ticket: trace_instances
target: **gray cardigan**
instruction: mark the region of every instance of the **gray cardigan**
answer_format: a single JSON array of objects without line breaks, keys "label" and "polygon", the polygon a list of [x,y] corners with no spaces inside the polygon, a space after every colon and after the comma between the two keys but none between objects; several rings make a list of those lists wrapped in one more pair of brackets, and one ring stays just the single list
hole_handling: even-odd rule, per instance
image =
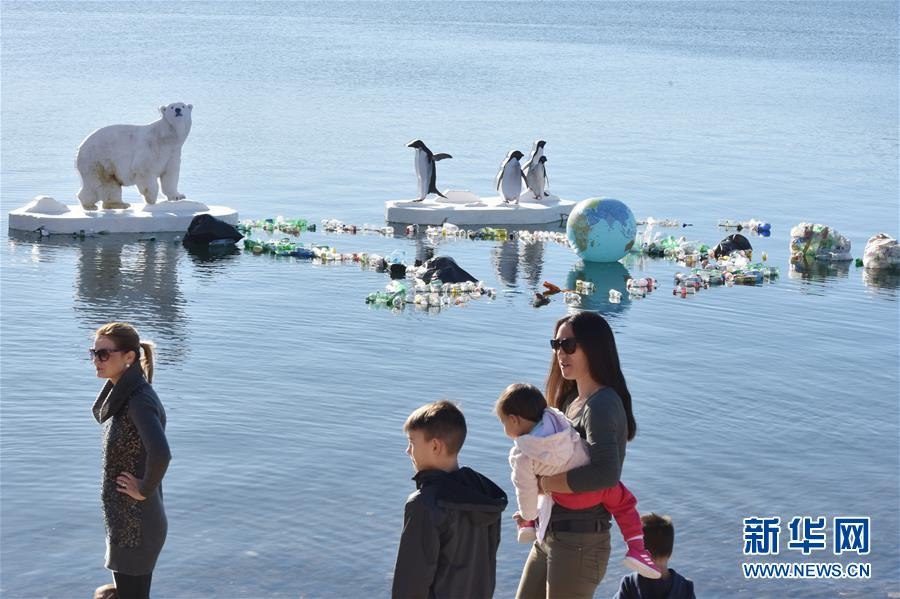
[{"label": "gray cardigan", "polygon": [[[591,463],[568,471],[567,477],[568,486],[576,493],[612,487],[619,482],[625,455],[627,439],[627,418],[622,400],[612,387],[604,387],[597,391],[587,399],[581,412],[573,422],[573,426],[587,442]],[[551,520],[594,519],[604,521],[609,526],[610,514],[602,505],[582,510],[569,510],[555,503],[551,516]]]},{"label": "gray cardigan", "polygon": [[[167,534],[167,521],[163,504],[161,481],[167,469],[171,456],[165,433],[166,417],[164,409],[154,390],[145,379],[139,365],[135,362],[114,385],[108,381],[101,391],[92,409],[94,417],[102,426],[102,458],[103,468],[101,494],[107,537],[106,568],[128,575],[146,575],[153,571]],[[142,481],[139,492],[147,499],[139,501],[117,491],[116,478],[121,472],[129,472]]]}]

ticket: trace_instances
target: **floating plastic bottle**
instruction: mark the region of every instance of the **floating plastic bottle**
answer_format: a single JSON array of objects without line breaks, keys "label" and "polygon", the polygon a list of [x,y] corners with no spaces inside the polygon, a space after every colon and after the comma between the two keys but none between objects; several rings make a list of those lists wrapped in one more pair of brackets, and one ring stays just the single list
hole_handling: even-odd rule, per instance
[{"label": "floating plastic bottle", "polygon": [[628,293],[630,298],[641,298],[645,297],[647,293],[646,288],[636,287],[632,286],[627,288]]},{"label": "floating plastic bottle", "polygon": [[718,220],[717,226],[725,228],[734,228],[739,231],[748,230],[763,236],[769,236],[771,232],[771,224],[762,220],[752,219],[748,221]]},{"label": "floating plastic bottle", "polygon": [[679,221],[672,219],[656,219],[652,217],[648,217],[640,221],[636,221],[636,225],[646,225],[650,227],[656,226],[661,227],[675,227],[690,226],[688,225],[684,225]]},{"label": "floating plastic bottle", "polygon": [[634,288],[638,288],[642,289],[646,291],[652,291],[656,282],[650,277],[645,278],[629,279],[626,282],[626,288],[629,289]]},{"label": "floating plastic bottle", "polygon": [[578,279],[575,284],[575,291],[583,294],[588,295],[594,292],[595,287],[593,282],[584,280]]},{"label": "floating plastic bottle", "polygon": [[734,275],[734,281],[736,284],[749,285],[757,285],[763,283],[764,277],[761,271],[757,270],[748,270]]},{"label": "floating plastic bottle", "polygon": [[620,303],[622,295],[620,291],[613,289],[609,289],[609,301],[612,303]]},{"label": "floating plastic bottle", "polygon": [[567,305],[575,307],[580,307],[582,303],[582,297],[579,293],[575,292],[565,292],[564,296],[564,300]]}]

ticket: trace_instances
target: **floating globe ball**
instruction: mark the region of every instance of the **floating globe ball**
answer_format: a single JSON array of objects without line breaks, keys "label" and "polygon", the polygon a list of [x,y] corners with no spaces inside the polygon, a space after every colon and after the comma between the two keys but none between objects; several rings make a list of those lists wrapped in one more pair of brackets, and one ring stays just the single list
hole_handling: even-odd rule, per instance
[{"label": "floating globe ball", "polygon": [[615,262],[625,256],[635,242],[636,225],[633,213],[623,202],[610,198],[591,198],[579,202],[573,209],[568,218],[566,230],[568,238],[579,257],[588,262]]}]

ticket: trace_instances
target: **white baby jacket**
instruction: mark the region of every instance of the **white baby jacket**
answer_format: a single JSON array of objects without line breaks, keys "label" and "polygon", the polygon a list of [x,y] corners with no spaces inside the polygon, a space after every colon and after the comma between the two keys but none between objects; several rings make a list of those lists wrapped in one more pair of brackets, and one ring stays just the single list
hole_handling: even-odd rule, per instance
[{"label": "white baby jacket", "polygon": [[540,494],[537,482],[537,476],[548,476],[558,474],[589,463],[590,459],[585,441],[581,437],[561,411],[548,406],[544,412],[541,421],[532,432],[516,438],[509,455],[509,461],[512,468],[512,481],[515,487],[519,513],[524,520],[539,519],[538,540],[542,541],[545,533],[553,503],[549,495]]}]

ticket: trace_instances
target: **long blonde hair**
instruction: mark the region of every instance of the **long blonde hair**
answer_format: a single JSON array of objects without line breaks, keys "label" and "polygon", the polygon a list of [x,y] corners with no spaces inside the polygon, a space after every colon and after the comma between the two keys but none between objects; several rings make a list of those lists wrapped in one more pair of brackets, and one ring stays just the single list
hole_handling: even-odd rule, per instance
[{"label": "long blonde hair", "polygon": [[142,373],[148,382],[152,383],[154,368],[154,344],[150,341],[141,341],[138,332],[135,327],[128,323],[120,322],[112,322],[101,326],[97,330],[94,336],[111,338],[115,345],[115,349],[135,352],[135,356],[139,359],[139,365]]}]

